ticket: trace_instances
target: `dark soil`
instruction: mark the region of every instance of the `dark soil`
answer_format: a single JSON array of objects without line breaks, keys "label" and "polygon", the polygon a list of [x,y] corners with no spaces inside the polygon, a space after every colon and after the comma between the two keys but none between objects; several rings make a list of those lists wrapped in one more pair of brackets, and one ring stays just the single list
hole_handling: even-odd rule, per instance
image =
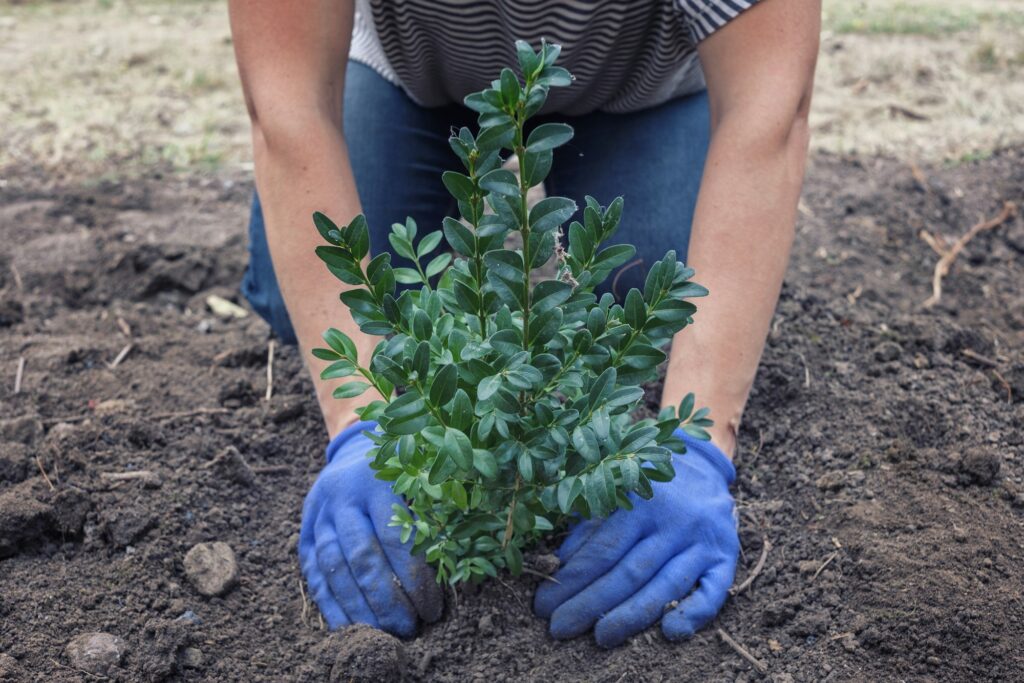
[{"label": "dark soil", "polygon": [[[653,628],[615,651],[600,651],[589,638],[555,643],[529,609],[535,580],[504,578],[450,599],[444,619],[405,644],[365,628],[329,636],[301,591],[295,552],[301,502],[321,463],[325,437],[296,351],[277,347],[272,400],[265,401],[268,328],[254,316],[227,321],[216,318],[203,303],[211,292],[235,299],[246,256],[244,236],[249,184],[228,178],[148,178],[126,183],[56,188],[27,174],[0,188],[0,679],[35,681],[100,680],[73,668],[64,648],[78,633],[105,632],[124,640],[126,652],[107,677],[119,681],[230,681],[411,680],[546,680],[1024,681],[1024,481],[1024,220],[1019,218],[972,241],[948,277],[941,305],[923,311],[936,254],[917,236],[920,230],[954,239],[982,216],[996,215],[1006,198],[1024,204],[1024,149],[1010,149],[973,164],[924,170],[924,182],[898,161],[817,157],[810,167],[794,257],[743,429],[737,486],[743,548],[738,583],[753,569],[768,538],[772,549],[751,590],[730,600],[715,623],[688,643],[670,644]],[[240,583],[221,597],[203,598],[186,578],[182,559],[196,542],[229,543],[238,561]],[[720,627],[768,666],[762,676],[715,634]],[[26,360],[21,393],[12,392],[19,357]],[[130,480],[104,476],[141,470],[153,473]],[[132,348],[116,368],[107,366],[130,341]]]}]

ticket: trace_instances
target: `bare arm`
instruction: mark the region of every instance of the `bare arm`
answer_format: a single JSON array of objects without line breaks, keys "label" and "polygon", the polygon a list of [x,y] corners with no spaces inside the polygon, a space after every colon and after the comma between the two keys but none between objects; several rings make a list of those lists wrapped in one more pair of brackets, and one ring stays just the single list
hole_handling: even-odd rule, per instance
[{"label": "bare arm", "polygon": [[698,311],[696,324],[673,343],[663,397],[663,405],[677,405],[686,391],[694,391],[699,405],[708,405],[715,423],[711,439],[731,457],[742,412],[752,386],[789,257],[809,137],[807,120],[820,31],[820,0],[764,0],[702,42],[698,49],[705,71],[711,107],[712,137],[694,219],[688,262],[697,271],[697,280],[712,292]]},{"label": "bare arm", "polygon": [[356,419],[353,411],[361,399],[336,400],[331,397],[331,387],[318,379],[320,361],[313,359],[308,351],[321,343],[321,332],[334,325],[354,339],[361,358],[368,358],[377,341],[360,332],[337,296],[342,286],[314,256],[314,249],[322,242],[312,223],[312,212],[320,210],[340,224],[349,222],[361,210],[341,126],[344,79],[354,13],[352,0],[317,0],[298,4],[273,0],[230,0],[229,11],[239,71],[252,126],[256,182],[263,208],[268,242],[277,278],[303,355],[312,373],[328,430],[332,436]]}]

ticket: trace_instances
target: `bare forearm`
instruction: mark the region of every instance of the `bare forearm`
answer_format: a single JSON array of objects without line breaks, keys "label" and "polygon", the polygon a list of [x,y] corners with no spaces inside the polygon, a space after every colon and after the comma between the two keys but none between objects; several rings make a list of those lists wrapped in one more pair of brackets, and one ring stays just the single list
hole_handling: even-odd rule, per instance
[{"label": "bare forearm", "polygon": [[360,359],[368,359],[377,340],[360,332],[347,308],[338,300],[338,293],[347,286],[335,279],[315,256],[313,250],[323,242],[312,224],[312,212],[322,211],[340,224],[349,221],[361,210],[341,132],[332,126],[314,124],[304,129],[302,139],[286,146],[265,138],[258,127],[253,129],[257,185],[263,206],[267,238],[276,274],[303,357],[312,374],[328,431],[332,436],[356,419],[353,408],[364,403],[364,399],[335,400],[331,397],[332,385],[317,378],[322,362],[311,357],[310,349],[322,344],[321,335],[328,327],[336,327],[350,336],[358,347]]},{"label": "bare forearm", "polygon": [[807,144],[806,122],[800,118],[779,143],[749,142],[749,134],[726,123],[717,130],[708,155],[690,243],[688,264],[697,270],[695,279],[710,290],[709,298],[699,301],[694,325],[681,333],[672,346],[663,397],[663,405],[677,405],[686,392],[694,391],[699,405],[710,406],[713,420],[712,440],[731,457],[742,412],[754,379],[784,275],[793,238],[795,215],[804,169]]}]

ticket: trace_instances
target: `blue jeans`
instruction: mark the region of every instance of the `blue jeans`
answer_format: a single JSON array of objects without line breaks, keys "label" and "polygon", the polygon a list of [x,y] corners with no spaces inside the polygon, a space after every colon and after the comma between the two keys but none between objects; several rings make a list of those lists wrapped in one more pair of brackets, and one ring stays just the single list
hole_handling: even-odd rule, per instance
[{"label": "blue jeans", "polygon": [[[572,141],[555,152],[553,169],[545,183],[548,194],[571,197],[582,207],[584,195],[592,195],[605,206],[620,194],[626,199],[621,225],[612,242],[628,242],[638,247],[635,261],[610,277],[605,289],[621,297],[632,287],[642,287],[648,267],[673,248],[681,259],[687,251],[693,214],[709,141],[709,117],[706,93],[701,92],[643,111],[625,114],[593,113],[576,117],[552,115],[549,119],[568,122],[576,131]],[[458,104],[428,109],[418,106],[400,89],[363,64],[350,61],[347,72],[344,111],[344,130],[360,200],[370,228],[374,252],[390,247],[387,237],[391,225],[412,215],[423,233],[439,228],[445,215],[455,215],[456,205],[440,181],[444,170],[461,170],[461,165],[446,141],[452,129],[465,125],[475,130],[475,113]],[[272,268],[259,196],[254,196],[249,227],[249,265],[242,284],[244,296],[284,342],[295,343],[295,336]],[[324,267],[311,252],[310,267]],[[404,259],[393,258],[398,266]]]}]

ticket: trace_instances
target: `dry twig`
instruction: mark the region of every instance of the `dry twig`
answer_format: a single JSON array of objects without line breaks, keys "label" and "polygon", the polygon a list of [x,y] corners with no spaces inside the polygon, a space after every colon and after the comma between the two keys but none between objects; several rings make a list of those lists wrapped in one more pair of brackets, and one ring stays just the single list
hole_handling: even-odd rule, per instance
[{"label": "dry twig", "polygon": [[951,267],[959,254],[972,239],[982,232],[994,229],[1016,215],[1017,207],[1015,203],[1010,201],[1005,201],[1002,209],[998,215],[991,219],[978,222],[959,238],[942,255],[935,266],[932,285],[933,293],[922,305],[926,308],[930,308],[940,301],[942,293],[942,282],[944,277],[948,275]]},{"label": "dry twig", "polygon": [[821,573],[838,555],[838,551],[837,551],[830,554],[822,564],[816,571],[812,577],[811,581],[813,582]]},{"label": "dry twig", "polygon": [[14,388],[14,394],[19,394],[21,390],[26,360],[23,356],[19,358],[17,367]]},{"label": "dry twig", "polygon": [[131,470],[133,471],[115,472],[103,472],[99,475],[102,479],[110,481],[121,481],[139,479],[147,479],[155,477],[155,473],[150,470]]},{"label": "dry twig", "polygon": [[754,666],[756,670],[762,674],[767,673],[768,667],[766,663],[758,659],[754,656],[727,633],[723,629],[719,628],[717,632],[722,641],[732,648],[738,654]]},{"label": "dry twig", "polygon": [[1007,399],[1007,403],[1012,403],[1013,394],[1011,385],[1009,383],[1002,374],[997,371],[998,370],[993,369],[992,371],[994,376],[1000,383],[1006,391]]},{"label": "dry twig", "polygon": [[125,345],[113,360],[108,365],[108,369],[113,370],[121,363],[133,348],[133,344],[129,342],[129,343]]},{"label": "dry twig", "polygon": [[1001,364],[998,361],[978,353],[969,348],[965,348],[961,350],[961,354],[965,357],[987,366],[992,367],[997,367]]},{"label": "dry twig", "polygon": [[730,589],[730,594],[734,596],[741,594],[750,587],[763,570],[768,554],[772,547],[770,542],[767,537],[763,537],[762,550],[759,558],[755,566],[746,579],[741,584]]},{"label": "dry twig", "polygon": [[118,315],[116,319],[116,322],[120,330],[125,337],[130,338],[132,337],[132,331],[130,326],[124,318]]},{"label": "dry twig", "polygon": [[48,486],[51,491],[56,490],[46,471],[38,454],[35,457],[35,461],[40,472],[45,482]]}]

